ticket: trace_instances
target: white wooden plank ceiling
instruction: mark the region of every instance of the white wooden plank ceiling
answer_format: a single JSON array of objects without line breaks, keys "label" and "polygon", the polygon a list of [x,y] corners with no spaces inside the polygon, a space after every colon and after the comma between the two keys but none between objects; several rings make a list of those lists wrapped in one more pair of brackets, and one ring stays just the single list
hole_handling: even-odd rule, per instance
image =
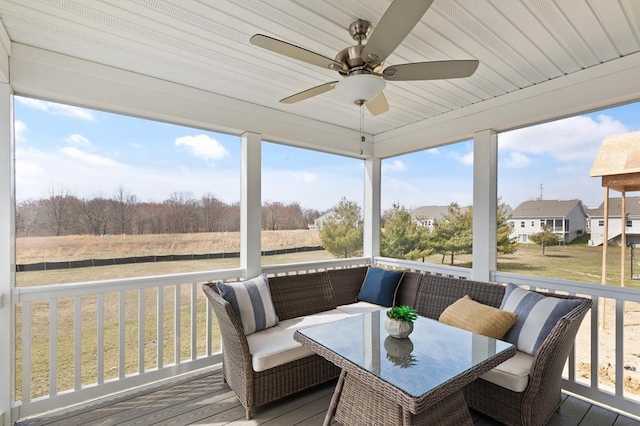
[{"label": "white wooden plank ceiling", "polygon": [[[0,18],[12,41],[127,70],[353,129],[359,128],[359,107],[341,99],[334,91],[291,105],[280,104],[279,99],[340,77],[337,73],[290,59],[251,45],[248,40],[255,32],[270,35],[333,58],[338,51],[354,43],[347,31],[349,24],[357,18],[368,20],[375,26],[391,2],[387,0],[35,0],[0,0]],[[388,82],[385,92],[390,106],[390,112],[374,117],[365,112],[365,131],[376,134],[401,127],[629,55],[640,51],[640,0],[436,0],[411,33],[386,61],[387,65],[446,59],[477,59],[481,63],[475,74],[465,79],[418,82]]]}]

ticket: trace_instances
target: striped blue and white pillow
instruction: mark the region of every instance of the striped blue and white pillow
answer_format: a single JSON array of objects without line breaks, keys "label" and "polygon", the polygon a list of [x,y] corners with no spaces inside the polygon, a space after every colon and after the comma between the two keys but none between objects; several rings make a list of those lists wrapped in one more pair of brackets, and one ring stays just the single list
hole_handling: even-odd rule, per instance
[{"label": "striped blue and white pillow", "polygon": [[268,281],[266,274],[260,276],[247,281],[230,283],[218,282],[217,285],[221,295],[232,307],[243,328],[244,334],[248,335],[261,330],[277,325],[279,321],[272,302]]},{"label": "striped blue and white pillow", "polygon": [[547,296],[523,289],[513,284],[508,283],[500,308],[505,311],[516,313],[517,317],[515,323],[502,340],[514,344],[518,350],[535,356],[541,345],[560,319],[579,305],[582,301],[576,300],[570,300]]}]

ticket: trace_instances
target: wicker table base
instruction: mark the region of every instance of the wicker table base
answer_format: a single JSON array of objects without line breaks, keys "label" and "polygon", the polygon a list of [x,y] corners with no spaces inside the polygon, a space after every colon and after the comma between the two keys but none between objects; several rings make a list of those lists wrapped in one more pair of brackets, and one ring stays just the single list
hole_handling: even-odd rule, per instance
[{"label": "wicker table base", "polygon": [[378,391],[369,387],[343,371],[337,385],[328,411],[324,421],[324,426],[328,426],[333,418],[344,426],[369,426],[373,424],[387,425],[420,426],[434,425],[449,426],[471,426],[473,423],[462,391],[455,392],[432,406],[426,407],[424,411],[416,415]]}]

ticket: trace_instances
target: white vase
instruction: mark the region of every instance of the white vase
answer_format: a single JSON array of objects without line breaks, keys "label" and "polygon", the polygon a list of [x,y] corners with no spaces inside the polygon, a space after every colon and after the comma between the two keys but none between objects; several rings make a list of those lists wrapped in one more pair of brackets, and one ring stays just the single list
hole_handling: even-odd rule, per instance
[{"label": "white vase", "polygon": [[413,323],[409,322],[391,319],[387,318],[385,325],[385,328],[391,337],[402,339],[408,337],[413,330]]}]

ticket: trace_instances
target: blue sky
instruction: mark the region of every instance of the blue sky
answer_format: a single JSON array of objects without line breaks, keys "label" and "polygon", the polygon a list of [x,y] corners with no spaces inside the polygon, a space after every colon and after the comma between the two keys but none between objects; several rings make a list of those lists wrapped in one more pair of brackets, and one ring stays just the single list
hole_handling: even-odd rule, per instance
[{"label": "blue sky", "polygon": [[[62,188],[81,198],[91,198],[98,195],[110,197],[121,184],[141,201],[162,201],[175,191],[189,192],[197,199],[208,191],[226,202],[238,202],[240,190],[240,148],[239,137],[25,98],[15,97],[16,135],[16,183],[18,200],[43,197],[54,188]],[[499,172],[498,194],[514,208],[522,201],[539,196],[542,183],[545,199],[581,199],[589,206],[599,205],[603,197],[599,179],[589,178],[589,171],[603,137],[638,130],[640,126],[640,105],[634,104],[499,134]],[[324,210],[333,206],[343,197],[363,203],[363,161],[265,142],[262,149],[263,170],[263,201],[298,202],[305,208]],[[409,208],[432,204],[445,205],[453,201],[466,205],[472,202],[472,141],[452,145],[383,160],[382,205],[384,210],[397,201]]]}]

